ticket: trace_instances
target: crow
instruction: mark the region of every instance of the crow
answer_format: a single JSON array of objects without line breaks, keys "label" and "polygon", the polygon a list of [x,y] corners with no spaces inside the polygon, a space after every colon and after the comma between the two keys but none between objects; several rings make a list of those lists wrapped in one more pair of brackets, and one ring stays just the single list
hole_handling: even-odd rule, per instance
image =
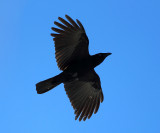
[{"label": "crow", "polygon": [[63,71],[58,75],[49,79],[42,81],[36,84],[36,90],[38,94],[41,94],[46,92],[52,89],[58,85],[62,83],[64,84],[64,88],[75,111],[75,119],[76,121],[79,117],[79,121],[88,119],[92,116],[93,112],[97,113],[98,110],[100,105],[100,101],[102,103],[104,99],[103,93],[102,91],[100,79],[96,72],[95,72],[94,68],[104,61],[104,59],[108,56],[112,54],[113,53],[101,53],[93,55],[90,55],[88,50],[89,42],[89,41],[84,28],[80,21],[76,18],[76,22],[70,17],[68,15],[64,15],[68,21],[60,17],[57,18],[62,22],[60,23],[55,21],[54,24],[60,28],[56,28],[52,27],[51,29],[58,33],[51,33],[51,36],[55,38],[53,38],[55,45],[55,55],[57,64],[59,68],[59,69]]}]

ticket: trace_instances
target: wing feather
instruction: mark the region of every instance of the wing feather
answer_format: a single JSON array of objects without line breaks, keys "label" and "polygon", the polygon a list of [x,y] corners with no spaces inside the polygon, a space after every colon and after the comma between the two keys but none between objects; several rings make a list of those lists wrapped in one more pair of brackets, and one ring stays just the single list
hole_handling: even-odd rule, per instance
[{"label": "wing feather", "polygon": [[73,30],[71,30],[67,27],[58,22],[54,21],[56,22],[53,23],[62,29],[67,32],[71,32]]},{"label": "wing feather", "polygon": [[76,20],[77,22],[80,27],[84,32],[85,30],[81,22],[77,19]]},{"label": "wing feather", "polygon": [[[88,117],[88,119],[92,116],[93,112],[96,113],[97,113],[98,110],[100,105],[100,102],[103,102],[103,93],[101,88],[100,81],[99,77],[94,70],[92,71],[87,73],[81,78],[79,80],[75,80],[70,82],[64,83],[64,88],[65,86],[66,93],[68,96],[70,100],[71,104],[73,107],[75,111],[75,119],[78,119],[78,117],[80,122],[83,118],[84,122]],[[89,77],[91,78],[88,78]]]},{"label": "wing feather", "polygon": [[95,111],[94,109],[94,114],[96,114],[99,108],[100,104],[100,96],[98,95],[96,102]]},{"label": "wing feather", "polygon": [[58,17],[61,23],[55,21],[54,24],[59,28],[52,27],[52,30],[56,32],[57,33],[51,33],[51,36],[55,37],[53,39],[55,43],[55,51],[56,59],[59,69],[64,71],[73,61],[78,59],[82,59],[88,56],[89,56],[88,45],[89,43],[88,38],[82,25],[79,21],[75,22],[72,18],[67,15],[65,15],[66,18],[69,22],[60,17]]},{"label": "wing feather", "polygon": [[57,18],[65,25],[72,30],[76,30],[75,29],[72,25],[62,18],[60,17]]},{"label": "wing feather", "polygon": [[94,111],[96,104],[96,97],[97,99],[96,95],[93,100],[93,102],[88,116],[88,118],[89,120],[92,115]]},{"label": "wing feather", "polygon": [[[90,112],[93,101],[93,97],[91,97],[90,96],[88,105],[84,114],[84,116],[83,120],[85,121],[88,116],[89,112]],[[92,94],[91,93],[91,95],[92,95]]]},{"label": "wing feather", "polygon": [[85,115],[85,113],[87,109],[89,103],[89,99],[87,97],[87,99],[84,106],[83,107],[81,114],[79,118],[79,120],[80,122]]},{"label": "wing feather", "polygon": [[65,31],[62,30],[57,28],[52,27],[51,29],[56,32],[58,33],[65,34]]},{"label": "wing feather", "polygon": [[67,15],[65,15],[65,16],[72,25],[77,29],[79,29],[79,26],[75,23],[73,19]]}]

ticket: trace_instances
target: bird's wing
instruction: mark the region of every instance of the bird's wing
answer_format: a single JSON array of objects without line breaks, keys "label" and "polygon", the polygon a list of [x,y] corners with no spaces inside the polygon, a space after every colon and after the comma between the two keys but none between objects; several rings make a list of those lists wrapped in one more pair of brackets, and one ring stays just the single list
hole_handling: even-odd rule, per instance
[{"label": "bird's wing", "polygon": [[103,93],[101,87],[100,79],[99,77],[94,70],[93,70],[89,72],[83,77],[78,80],[77,80],[70,82],[64,83],[65,90],[75,111],[75,118],[76,120],[79,116],[79,121],[81,121],[83,119],[85,121],[87,117],[88,119],[92,116],[93,112],[96,114],[99,108],[100,102],[102,103],[104,98],[103,95]]},{"label": "bird's wing", "polygon": [[62,23],[62,24],[58,22],[55,21],[54,24],[58,26],[60,29],[51,27],[53,31],[58,32],[55,34],[56,33],[51,33],[51,37],[52,36],[55,38],[53,39],[55,42],[55,54],[57,63],[60,70],[65,70],[72,61],[84,58],[84,57],[89,56],[88,46],[89,42],[88,38],[86,34],[83,26],[79,20],[75,20],[77,21],[77,23],[71,18],[67,15],[65,15],[65,16],[69,22],[60,17],[58,18]]}]

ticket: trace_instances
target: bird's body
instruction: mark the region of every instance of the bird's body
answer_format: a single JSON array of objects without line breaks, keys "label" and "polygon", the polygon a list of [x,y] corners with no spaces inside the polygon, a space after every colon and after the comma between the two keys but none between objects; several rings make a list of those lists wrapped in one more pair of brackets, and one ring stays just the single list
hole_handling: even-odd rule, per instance
[{"label": "bird's body", "polygon": [[98,64],[99,66],[100,61],[99,63],[101,57],[98,56],[100,55],[92,55],[94,56],[89,56],[83,59],[73,61],[67,69],[63,71],[71,72],[75,73],[76,72],[83,75],[83,73],[85,73],[90,70],[94,69]]},{"label": "bird's body", "polygon": [[55,28],[51,28],[53,30],[59,33],[60,34],[51,34],[54,38],[55,43],[56,55],[57,63],[59,67],[63,72],[62,72],[58,75],[52,78],[40,82],[36,84],[36,89],[38,94],[41,94],[46,92],[50,90],[60,84],[63,83],[67,94],[74,109],[75,109],[76,119],[79,117],[79,120],[86,120],[87,116],[89,119],[94,111],[95,114],[98,110],[100,104],[103,100],[103,95],[101,87],[100,79],[99,77],[94,70],[94,68],[98,65],[103,62],[103,61],[107,56],[111,54],[112,53],[101,53],[94,55],[91,56],[89,53],[88,48],[89,41],[84,29],[82,25],[79,20],[77,20],[78,26],[67,14],[66,17],[70,23],[59,17],[59,19],[64,25],[61,24],[57,22],[54,23],[59,27],[63,29],[63,30]]}]

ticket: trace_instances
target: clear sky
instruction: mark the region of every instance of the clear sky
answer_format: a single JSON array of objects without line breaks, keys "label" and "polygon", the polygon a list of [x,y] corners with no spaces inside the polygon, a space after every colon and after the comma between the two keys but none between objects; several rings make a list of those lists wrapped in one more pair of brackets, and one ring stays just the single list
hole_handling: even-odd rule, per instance
[{"label": "clear sky", "polygon": [[[0,88],[0,132],[5,133],[90,133],[88,132],[97,133],[160,133],[160,0],[78,0],[58,0],[1,0],[0,3]],[[101,79],[102,88],[104,93],[104,101],[100,106],[98,113],[92,116],[90,120],[80,122],[74,120],[74,111],[65,92],[62,84],[51,91],[42,95],[36,94],[35,85],[38,82],[54,76],[60,73],[55,60],[55,55],[54,44],[50,35],[53,23],[59,16],[63,17],[66,13],[74,19],[78,18],[84,26],[90,42],[89,47],[90,54],[95,54],[101,52],[112,52],[113,54],[106,59],[96,70]]]}]

